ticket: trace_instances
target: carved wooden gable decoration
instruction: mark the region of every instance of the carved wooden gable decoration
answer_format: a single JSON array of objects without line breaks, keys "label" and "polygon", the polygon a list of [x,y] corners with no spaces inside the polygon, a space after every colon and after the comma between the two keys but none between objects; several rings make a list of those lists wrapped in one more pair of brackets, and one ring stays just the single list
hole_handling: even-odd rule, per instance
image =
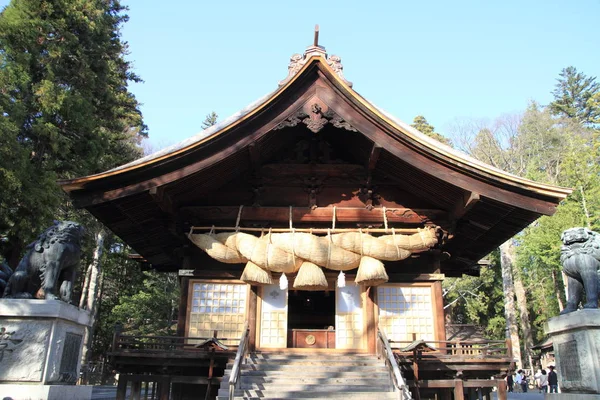
[{"label": "carved wooden gable decoration", "polygon": [[[442,272],[451,275],[478,272],[477,261],[540,216],[553,214],[558,204],[571,190],[537,183],[495,169],[441,144],[381,111],[358,94],[344,77],[340,57],[327,55],[321,46],[312,46],[302,55],[293,55],[286,77],[276,91],[228,119],[173,147],[104,173],[61,182],[62,187],[79,207],[84,207],[124,240],[155,268],[162,270],[183,269],[183,260],[191,256],[207,260],[185,237],[192,226],[237,226],[260,229],[295,227],[310,229],[343,228],[416,230],[427,227],[438,227],[444,236],[434,250]],[[409,270],[419,263],[407,260],[404,268]],[[242,266],[234,266],[231,274],[238,277]]]}]

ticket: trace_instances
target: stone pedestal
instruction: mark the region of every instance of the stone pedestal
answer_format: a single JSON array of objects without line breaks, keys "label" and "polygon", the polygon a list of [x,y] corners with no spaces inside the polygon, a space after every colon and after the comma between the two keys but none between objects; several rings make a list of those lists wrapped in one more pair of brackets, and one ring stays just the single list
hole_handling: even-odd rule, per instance
[{"label": "stone pedestal", "polygon": [[[566,394],[578,394],[580,398],[587,398],[582,394],[600,394],[600,309],[584,309],[567,314],[552,318],[547,322],[546,331],[553,343],[556,361],[556,370],[561,391]],[[593,399],[598,396],[588,396]]]},{"label": "stone pedestal", "polygon": [[56,385],[74,385],[78,377],[85,328],[91,323],[89,312],[57,300],[0,299],[0,391],[6,396],[4,389],[15,386],[10,384],[18,384],[22,388],[28,386],[36,393],[40,390],[50,393],[58,391],[62,392],[74,389],[61,388],[43,390],[39,386]]}]

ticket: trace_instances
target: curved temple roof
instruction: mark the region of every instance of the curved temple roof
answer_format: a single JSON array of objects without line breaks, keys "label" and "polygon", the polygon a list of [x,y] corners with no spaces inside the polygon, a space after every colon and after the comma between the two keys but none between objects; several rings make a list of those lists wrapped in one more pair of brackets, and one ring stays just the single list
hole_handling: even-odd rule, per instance
[{"label": "curved temple roof", "polygon": [[255,113],[267,107],[273,99],[285,92],[286,88],[310,66],[316,63],[330,74],[336,80],[338,84],[346,89],[348,94],[354,97],[375,115],[424,146],[430,151],[432,156],[444,156],[454,161],[459,166],[471,167],[473,171],[488,175],[493,178],[505,180],[517,186],[548,195],[562,201],[570,193],[571,189],[536,182],[504,171],[482,162],[462,152],[433,139],[374,105],[354,90],[329,66],[325,57],[318,53],[312,53],[300,71],[290,77],[286,83],[274,91],[262,97],[226,119],[189,138],[151,154],[102,173],[87,176],[59,182],[65,191],[70,192],[85,188],[86,183],[108,178],[117,174],[148,166],[162,161],[182,152],[191,150],[196,146],[210,140]]},{"label": "curved temple roof", "polygon": [[[123,203],[127,198],[134,203],[145,204],[140,195],[151,195],[155,200],[183,181],[202,173],[206,181],[216,165],[225,165],[228,161],[239,163],[239,153],[248,150],[269,133],[283,126],[293,127],[300,122],[293,119],[299,109],[305,117],[308,103],[319,104],[333,112],[341,126],[364,135],[373,146],[383,152],[388,165],[416,176],[416,182],[427,182],[431,183],[429,198],[435,203],[435,193],[449,193],[440,197],[438,206],[455,216],[454,227],[459,220],[467,221],[481,230],[471,239],[466,234],[461,249],[449,247],[456,254],[464,254],[452,261],[466,270],[487,252],[525,227],[540,215],[551,215],[560,201],[572,190],[531,181],[492,167],[423,134],[409,125],[393,117],[359,95],[344,78],[339,57],[327,55],[322,47],[312,46],[302,55],[292,55],[288,76],[275,91],[261,98],[227,119],[177,144],[132,162],[102,173],[60,182],[63,188],[74,200],[75,204],[86,208],[154,264],[175,266],[173,247],[182,246],[177,239],[163,241],[162,250],[149,250],[157,240],[146,238],[142,240],[133,237],[146,235],[143,227],[152,211],[135,216]],[[165,197],[171,202],[183,195],[179,188],[177,194]],[[173,207],[163,207],[162,212],[176,214]],[[313,113],[325,114],[320,105]],[[376,164],[377,158],[365,162]],[[454,235],[462,235],[458,227]],[[252,155],[246,158],[251,166]],[[477,207],[471,207],[481,199]],[[485,245],[476,242],[483,239]]]}]

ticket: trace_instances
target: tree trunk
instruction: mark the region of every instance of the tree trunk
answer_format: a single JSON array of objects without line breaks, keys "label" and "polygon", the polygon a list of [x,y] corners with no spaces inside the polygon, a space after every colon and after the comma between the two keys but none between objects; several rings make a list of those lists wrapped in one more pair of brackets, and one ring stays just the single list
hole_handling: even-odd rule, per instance
[{"label": "tree trunk", "polygon": [[559,312],[563,311],[564,307],[563,297],[561,296],[562,292],[560,287],[559,286],[557,278],[557,272],[553,269],[551,276],[552,276],[553,284],[559,308]]},{"label": "tree trunk", "polygon": [[92,264],[90,264],[87,269],[86,272],[84,279],[84,282],[83,282],[81,295],[79,303],[79,308],[84,308],[84,304],[85,306],[86,304],[89,288],[89,283],[91,275],[92,269]]},{"label": "tree trunk", "polygon": [[579,188],[582,198],[582,207],[586,221],[586,227],[590,228],[591,230],[591,220],[589,211],[587,206],[586,195],[585,193],[582,185],[580,185]]},{"label": "tree trunk", "polygon": [[501,264],[503,287],[505,298],[505,314],[507,329],[507,336],[511,338],[513,356],[517,363],[517,368],[521,368],[522,364],[520,346],[520,342],[516,318],[515,303],[515,295],[512,272],[512,259],[510,255],[510,250],[512,246],[512,239],[500,245]]},{"label": "tree trunk", "polygon": [[521,329],[524,337],[524,350],[533,376],[535,373],[534,369],[531,349],[534,345],[529,314],[527,307],[527,299],[523,283],[519,274],[517,272],[513,273],[515,293],[520,316]]},{"label": "tree trunk", "polygon": [[94,327],[96,322],[95,320],[97,316],[97,303],[100,293],[102,276],[101,271],[101,259],[104,248],[104,242],[106,235],[105,229],[101,229],[96,235],[96,246],[92,261],[89,267],[91,271],[89,282],[89,287],[87,293],[87,300],[85,303],[85,307],[90,313],[90,326],[86,327],[84,337],[84,342],[82,350],[81,364],[84,365],[88,362],[91,346]]}]

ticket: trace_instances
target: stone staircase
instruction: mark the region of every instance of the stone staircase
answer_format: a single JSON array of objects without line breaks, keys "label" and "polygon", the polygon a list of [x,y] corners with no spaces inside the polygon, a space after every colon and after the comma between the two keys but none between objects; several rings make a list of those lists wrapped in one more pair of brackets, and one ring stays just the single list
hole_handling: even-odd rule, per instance
[{"label": "stone staircase", "polygon": [[[393,385],[384,361],[371,354],[353,354],[319,353],[303,354],[279,352],[259,352],[248,355],[247,363],[242,365],[238,386],[235,391],[235,400],[272,399],[357,399],[390,400],[398,398],[399,392],[393,392]],[[216,400],[227,400],[229,393],[229,378],[233,362],[227,366]]]}]

